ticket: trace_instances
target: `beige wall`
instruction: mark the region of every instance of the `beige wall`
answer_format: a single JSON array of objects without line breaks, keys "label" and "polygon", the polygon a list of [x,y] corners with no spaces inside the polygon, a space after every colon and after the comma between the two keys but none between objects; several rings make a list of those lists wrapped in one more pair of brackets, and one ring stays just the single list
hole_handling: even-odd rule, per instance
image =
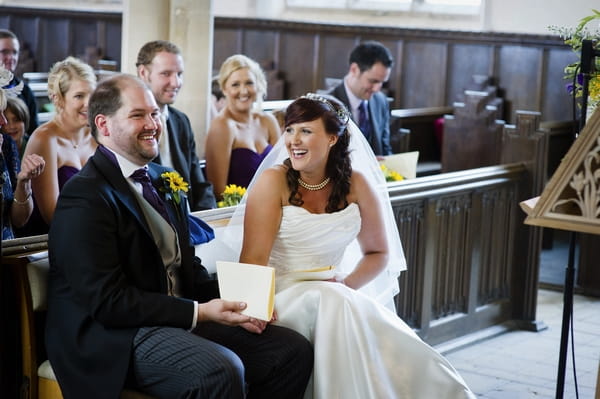
[{"label": "beige wall", "polygon": [[[489,24],[486,29],[493,31],[502,32],[533,33],[548,34],[547,25],[574,27],[578,24],[580,19],[591,14],[591,9],[600,9],[600,1],[594,0],[487,0],[487,9]],[[600,25],[596,24],[595,29],[600,29]],[[511,11],[517,9],[517,13]]]},{"label": "beige wall", "polygon": [[[434,17],[428,14],[417,15],[402,13],[384,13],[376,11],[351,12],[313,11],[298,9],[287,9],[285,0],[216,0],[213,5],[214,16],[229,16],[337,23],[338,22],[358,24],[461,30],[487,30],[496,32],[544,34],[548,33],[547,25],[555,25],[574,26],[583,17],[590,14],[592,8],[600,9],[599,0],[483,0],[485,11],[481,16],[462,17],[456,16]],[[0,0],[0,5],[43,7],[96,10],[121,10],[128,0]],[[149,0],[149,10],[158,3],[171,4],[172,0]],[[206,8],[209,1],[199,0],[197,4],[199,8]]]},{"label": "beige wall", "polygon": [[214,3],[214,16],[230,16],[263,18],[320,22],[341,22],[355,24],[378,25],[400,27],[504,32],[548,34],[547,26],[551,24],[569,26],[575,26],[581,18],[590,14],[592,8],[596,9],[600,8],[599,0],[484,0],[486,12],[481,16],[462,17],[456,16],[436,17],[426,14],[420,16],[403,13],[356,12],[309,11],[298,9],[286,9],[285,0],[256,0],[252,1],[220,0]]}]

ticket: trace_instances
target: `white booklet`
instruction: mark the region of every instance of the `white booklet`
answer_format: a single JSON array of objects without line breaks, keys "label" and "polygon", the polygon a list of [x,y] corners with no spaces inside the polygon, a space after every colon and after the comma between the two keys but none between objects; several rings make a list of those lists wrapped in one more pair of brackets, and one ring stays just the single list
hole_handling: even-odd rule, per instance
[{"label": "white booklet", "polygon": [[287,276],[288,277],[294,280],[300,281],[321,280],[328,280],[334,278],[335,274],[335,266],[324,266],[326,267],[321,267],[290,272]]},{"label": "white booklet", "polygon": [[270,321],[272,317],[274,305],[275,285],[275,272],[273,267],[229,261],[216,261],[216,267],[220,293],[222,299],[232,301],[243,301],[248,305],[241,313],[245,315],[266,321]]}]

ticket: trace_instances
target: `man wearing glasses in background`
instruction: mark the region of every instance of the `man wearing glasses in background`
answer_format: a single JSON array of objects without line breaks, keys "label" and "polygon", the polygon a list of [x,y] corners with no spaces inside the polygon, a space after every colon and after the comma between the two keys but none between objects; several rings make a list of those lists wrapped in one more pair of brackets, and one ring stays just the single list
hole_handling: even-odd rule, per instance
[{"label": "man wearing glasses in background", "polygon": [[[11,31],[4,29],[0,29],[0,64],[13,73],[14,77],[5,88],[10,88],[18,85],[23,81],[16,77],[16,70],[18,63],[20,48],[20,44],[16,35]],[[29,111],[30,120],[27,134],[31,134],[38,126],[37,106],[34,94],[29,86],[24,81],[23,83],[23,88],[19,96],[25,103]]]}]

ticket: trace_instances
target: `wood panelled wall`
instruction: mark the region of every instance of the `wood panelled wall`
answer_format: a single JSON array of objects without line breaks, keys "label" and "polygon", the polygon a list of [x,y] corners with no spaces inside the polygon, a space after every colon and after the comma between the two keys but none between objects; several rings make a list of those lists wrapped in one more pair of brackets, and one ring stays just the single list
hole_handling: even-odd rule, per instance
[{"label": "wood panelled wall", "polygon": [[119,69],[121,58],[121,47],[122,17],[121,13],[82,12],[78,11],[36,9],[12,7],[0,7],[0,28],[8,29],[12,31],[19,37],[21,48],[27,47],[35,61],[33,71],[25,72],[47,72],[54,63],[65,58],[70,55],[80,57],[85,54],[87,47],[94,47],[99,49],[103,52],[104,58],[116,61]]},{"label": "wood panelled wall", "polygon": [[[255,19],[227,18],[216,17],[214,25],[214,69],[218,70],[222,62],[232,54],[243,53],[258,61],[264,68],[278,70],[285,81],[284,98],[291,98],[325,87],[324,79],[328,77],[341,78],[347,72],[349,51],[360,41],[372,39],[381,41],[390,49],[396,61],[386,88],[393,99],[392,108],[415,108],[452,105],[475,74],[492,76],[506,102],[504,119],[509,123],[514,123],[514,110],[519,109],[541,111],[543,120],[571,120],[571,108],[563,77],[564,66],[575,60],[576,56],[558,37],[533,35],[406,29],[393,27],[349,26]],[[106,57],[121,63],[121,13],[89,13],[74,11],[0,7],[0,27],[13,30],[30,50],[36,62],[36,71],[47,71],[53,63],[70,55],[81,55],[89,45],[102,49]]]},{"label": "wood panelled wall", "polygon": [[563,76],[563,68],[576,59],[576,55],[558,37],[532,35],[407,29],[390,27],[346,26],[253,19],[215,18],[214,67],[216,71],[227,56],[236,53],[243,53],[253,58],[265,67],[279,70],[286,82],[285,97],[290,98],[325,87],[324,78],[329,77],[342,78],[348,70],[348,55],[354,46],[364,40],[379,40],[390,49],[396,61],[387,86],[389,93],[394,99],[392,108],[415,108],[452,105],[475,74],[492,76],[506,102],[505,119],[508,123],[514,123],[514,112],[518,109],[541,111],[543,120],[562,120],[571,119],[570,99],[566,91]]}]

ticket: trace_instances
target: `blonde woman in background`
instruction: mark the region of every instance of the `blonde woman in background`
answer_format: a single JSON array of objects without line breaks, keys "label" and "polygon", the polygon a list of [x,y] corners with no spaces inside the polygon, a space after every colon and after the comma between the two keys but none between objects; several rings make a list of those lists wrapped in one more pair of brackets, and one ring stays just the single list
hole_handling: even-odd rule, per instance
[{"label": "blonde woman in background", "polygon": [[89,65],[74,57],[68,57],[53,65],[48,76],[48,95],[54,105],[56,112],[52,119],[39,127],[33,132],[27,144],[25,155],[36,152],[46,160],[46,167],[41,176],[32,182],[35,210],[26,229],[21,235],[45,234],[52,219],[59,193],[66,181],[79,171],[95,151],[97,144],[91,135],[88,123],[88,105],[89,99],[96,85],[96,75]]},{"label": "blonde woman in background", "polygon": [[220,68],[218,81],[226,101],[225,106],[221,111],[211,122],[208,133],[205,150],[207,179],[212,183],[218,200],[222,199],[222,194],[227,184],[235,184],[243,187],[247,187],[261,162],[282,134],[277,121],[272,114],[255,109],[254,104],[261,102],[266,93],[267,87],[265,75],[259,65],[253,60],[241,54],[237,54],[227,58]]}]

